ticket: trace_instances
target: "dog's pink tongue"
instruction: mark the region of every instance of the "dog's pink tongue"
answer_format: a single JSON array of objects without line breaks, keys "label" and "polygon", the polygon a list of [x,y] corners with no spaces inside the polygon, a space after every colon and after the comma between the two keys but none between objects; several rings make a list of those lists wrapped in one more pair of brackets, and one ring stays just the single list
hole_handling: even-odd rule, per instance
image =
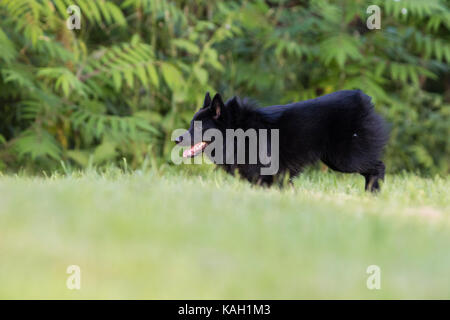
[{"label": "dog's pink tongue", "polygon": [[206,144],[206,142],[200,142],[196,144],[189,149],[184,150],[183,155],[183,157],[192,157],[196,155],[199,151],[201,151]]}]

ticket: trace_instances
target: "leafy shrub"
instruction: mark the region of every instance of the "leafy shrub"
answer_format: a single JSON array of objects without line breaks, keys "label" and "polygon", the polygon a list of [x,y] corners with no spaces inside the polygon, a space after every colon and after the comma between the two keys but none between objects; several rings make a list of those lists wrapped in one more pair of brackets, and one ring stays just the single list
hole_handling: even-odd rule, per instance
[{"label": "leafy shrub", "polygon": [[[359,88],[373,97],[377,108],[391,122],[391,139],[386,156],[390,171],[413,170],[428,174],[448,174],[450,153],[449,136],[449,68],[450,54],[449,29],[450,13],[444,0],[373,1],[382,8],[381,30],[367,30],[367,3],[359,1],[226,1],[198,1],[128,0],[124,1],[56,0],[0,0],[0,167],[56,168],[61,160],[80,167],[120,161],[124,156],[133,168],[150,158],[154,164],[168,162],[172,145],[170,134],[174,128],[186,127],[193,112],[200,104],[205,91],[220,91],[227,97],[236,94],[255,98],[265,105],[306,99],[341,89]],[[75,3],[81,8],[81,30],[70,30],[66,28],[67,7]]]}]

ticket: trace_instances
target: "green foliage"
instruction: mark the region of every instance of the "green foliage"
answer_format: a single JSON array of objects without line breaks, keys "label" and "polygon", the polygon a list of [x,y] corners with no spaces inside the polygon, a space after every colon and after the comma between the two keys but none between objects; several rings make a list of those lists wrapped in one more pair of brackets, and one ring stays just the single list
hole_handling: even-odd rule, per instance
[{"label": "green foliage", "polygon": [[[25,166],[50,169],[60,166],[60,159],[79,166],[121,161],[125,157],[132,168],[151,158],[154,164],[168,162],[172,144],[169,137],[175,128],[186,127],[192,114],[200,105],[205,91],[219,91],[228,97],[235,94],[255,98],[265,105],[291,102],[311,98],[337,90],[359,88],[373,97],[377,108],[391,122],[392,138],[386,154],[389,171],[408,169],[428,174],[447,174],[450,169],[449,67],[450,57],[450,12],[446,0],[373,1],[381,7],[381,30],[368,30],[366,24],[368,3],[361,1],[336,1],[326,0],[293,2],[280,0],[222,1],[105,0],[101,1],[79,0],[0,0],[0,169],[7,167],[14,169]],[[81,9],[81,30],[70,30],[66,27],[67,9],[73,3]]]}]

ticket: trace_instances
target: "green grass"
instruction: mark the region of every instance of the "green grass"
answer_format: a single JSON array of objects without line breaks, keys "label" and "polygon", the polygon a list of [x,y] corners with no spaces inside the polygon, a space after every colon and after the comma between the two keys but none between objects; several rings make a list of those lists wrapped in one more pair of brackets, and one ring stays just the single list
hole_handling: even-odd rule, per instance
[{"label": "green grass", "polygon": [[[0,176],[0,298],[60,298],[69,299],[92,298],[182,298],[186,299],[227,298],[275,299],[320,298],[450,298],[450,182],[448,178],[425,179],[412,175],[387,176],[381,193],[375,196],[363,192],[363,178],[356,175],[344,175],[312,171],[304,174],[295,181],[295,187],[282,190],[256,188],[218,172],[140,172],[124,174],[115,169],[102,173],[78,173],[45,177]],[[78,264],[81,268],[81,290],[67,290],[66,285],[66,267]],[[366,268],[373,263],[381,268],[381,290],[368,290]]]}]

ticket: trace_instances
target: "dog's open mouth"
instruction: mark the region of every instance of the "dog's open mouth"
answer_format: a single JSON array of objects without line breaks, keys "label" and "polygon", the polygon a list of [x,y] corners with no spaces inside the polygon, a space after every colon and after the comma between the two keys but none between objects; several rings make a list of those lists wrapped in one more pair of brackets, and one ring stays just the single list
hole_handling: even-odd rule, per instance
[{"label": "dog's open mouth", "polygon": [[206,147],[209,144],[206,142],[200,142],[196,144],[189,149],[184,150],[183,155],[184,158],[194,157],[201,153]]}]

